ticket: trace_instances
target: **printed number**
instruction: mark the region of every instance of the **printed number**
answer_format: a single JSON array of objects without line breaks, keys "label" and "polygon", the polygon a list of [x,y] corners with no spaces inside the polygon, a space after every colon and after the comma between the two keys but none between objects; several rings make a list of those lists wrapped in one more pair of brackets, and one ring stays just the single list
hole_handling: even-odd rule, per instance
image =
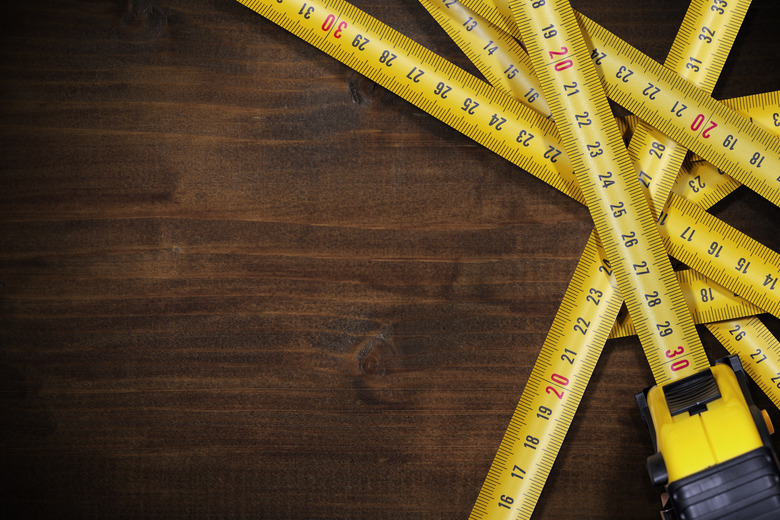
[{"label": "printed number", "polygon": [[583,114],[575,114],[575,118],[579,128],[583,127],[581,126],[586,126],[591,124],[592,122],[590,118],[588,118],[589,114],[586,110]]},{"label": "printed number", "polygon": [[651,83],[648,83],[648,87],[646,87],[643,91],[643,95],[645,95],[649,97],[649,99],[654,100],[656,95],[656,94],[660,92],[660,88],[657,87]]},{"label": "printed number", "polygon": [[600,301],[600,299],[603,295],[603,292],[598,290],[594,288],[589,289],[589,293],[586,297],[586,301],[589,301],[595,304],[595,305],[599,305]]},{"label": "printed number", "polygon": [[642,261],[641,263],[637,264],[632,264],[634,270],[637,275],[642,275],[649,274],[650,271],[646,261]]},{"label": "printed number", "polygon": [[502,117],[500,117],[496,114],[493,114],[490,119],[489,126],[494,126],[496,130],[501,130],[502,126],[506,121],[506,119]]},{"label": "printed number", "polygon": [[723,8],[727,6],[727,2],[724,0],[713,0],[713,1],[715,5],[711,6],[711,11],[713,11],[717,13],[718,14],[724,14],[725,12],[726,11],[722,8],[717,6],[722,4]]},{"label": "printed number", "polygon": [[[682,359],[674,362],[670,365],[671,371],[677,371],[682,369],[688,367],[689,363],[688,359]],[[678,355],[682,355],[685,351],[684,347],[679,346],[673,351],[668,349],[665,354],[667,358],[671,359]]]},{"label": "printed number", "polygon": [[542,29],[544,38],[547,39],[551,38],[557,35],[557,31],[553,28],[555,26],[551,24],[551,25],[548,26]]},{"label": "printed number", "polygon": [[649,151],[649,154],[658,158],[661,159],[666,146],[661,143],[657,142],[653,142]]},{"label": "printed number", "polygon": [[[487,50],[488,51],[488,55],[491,55],[498,50],[498,46],[492,45],[494,44],[493,40],[490,40],[483,48],[483,50]],[[455,3],[457,2],[452,2]]]},{"label": "printed number", "polygon": [[466,29],[466,31],[471,31],[475,28],[477,27],[477,21],[472,18],[473,17],[468,17],[468,19],[463,24],[463,25]]},{"label": "printed number", "polygon": [[767,274],[765,281],[763,282],[763,286],[769,286],[770,290],[774,290],[778,279],[778,277],[772,277],[771,274]]},{"label": "printed number", "polygon": [[776,377],[771,378],[772,383],[775,383],[777,380],[777,388],[779,388],[780,390],[780,372],[778,372]]},{"label": "printed number", "polygon": [[[328,32],[333,26],[336,20],[336,16],[330,13],[326,18],[322,26],[322,30]],[[333,34],[334,38],[341,38],[341,32],[348,26],[347,22],[343,21],[339,23],[339,24],[336,30]]]},{"label": "printed number", "polygon": [[652,181],[652,177],[645,172],[640,170],[640,171],[637,176],[638,180],[645,186],[645,188],[649,189]]},{"label": "printed number", "polygon": [[696,175],[692,181],[691,179],[688,183],[689,187],[696,193],[697,193],[702,189],[706,187],[706,184],[702,182],[701,177],[700,175]]},{"label": "printed number", "polygon": [[[691,125],[691,130],[698,131],[702,126],[705,121],[705,116],[702,114],[698,114],[694,120]],[[702,137],[707,138],[711,137],[710,132],[719,125],[716,123],[710,120],[708,125],[702,132]]]},{"label": "printed number", "polygon": [[609,180],[612,176],[611,172],[607,171],[606,174],[599,174],[598,177],[601,182],[602,180],[602,188],[606,188],[605,189],[614,184],[614,181],[610,180]]},{"label": "printed number", "polygon": [[549,420],[549,416],[551,416],[552,412],[552,410],[544,406],[540,406],[538,409],[537,417],[545,420]]},{"label": "printed number", "polygon": [[304,3],[300,10],[298,14],[303,16],[306,19],[310,19],[311,15],[314,11],[314,7],[307,7],[307,3]]},{"label": "printed number", "polygon": [[657,328],[660,336],[664,337],[672,333],[674,331],[673,330],[670,325],[670,323],[667,319],[664,323],[655,325]]},{"label": "printed number", "polygon": [[646,294],[644,295],[647,301],[648,306],[653,307],[657,305],[661,304],[662,300],[660,299],[658,291],[653,291],[652,293]]},{"label": "printed number", "polygon": [[741,326],[736,324],[734,329],[729,329],[729,333],[734,337],[736,341],[740,341],[742,339],[746,336],[746,332],[745,331],[741,331]]},{"label": "printed number", "polygon": [[694,229],[689,226],[683,231],[683,233],[679,237],[685,239],[689,242],[693,241],[692,240],[692,238],[695,233],[695,229]]},{"label": "printed number", "polygon": [[613,217],[617,218],[622,216],[626,214],[626,210],[624,208],[624,204],[621,200],[617,205],[610,205],[611,210],[612,208],[613,213]]},{"label": "printed number", "polygon": [[719,257],[723,247],[721,244],[720,246],[718,242],[713,242],[710,246],[707,252],[707,253],[716,257],[716,258]]},{"label": "printed number", "polygon": [[624,242],[624,246],[627,247],[631,247],[638,244],[638,239],[634,237],[636,236],[634,230],[627,235],[621,235],[622,238]]},{"label": "printed number", "polygon": [[532,88],[523,96],[526,97],[529,103],[533,103],[535,100],[539,98],[540,94],[536,92],[534,88]]},{"label": "printed number", "polygon": [[588,328],[590,324],[589,322],[580,317],[578,317],[577,322],[578,323],[573,326],[573,329],[580,332],[584,335],[587,333]]},{"label": "printed number", "polygon": [[[565,91],[567,96],[571,96],[575,94],[580,92],[576,85],[578,85],[576,81],[575,81],[570,84],[563,84],[564,91],[564,93]],[[571,90],[571,92],[568,91]]]},{"label": "printed number", "polygon": [[478,102],[474,101],[470,98],[466,98],[463,105],[461,109],[467,112],[468,114],[473,115],[475,114],[475,111],[479,104]]},{"label": "printed number", "polygon": [[716,33],[708,28],[709,27],[704,26],[706,27],[702,27],[702,32],[703,33],[698,36],[699,40],[703,41],[706,43],[711,43],[712,41],[712,36],[713,38],[715,34]]},{"label": "printed number", "polygon": [[409,79],[416,83],[419,83],[420,79],[424,74],[424,71],[415,67],[413,67],[413,69],[405,76]]},{"label": "printed number", "polygon": [[[695,72],[699,72],[700,68],[699,66],[702,62],[692,57],[689,57],[689,61],[690,62],[686,63],[686,68],[694,71]],[[699,65],[696,64],[698,63]]]},{"label": "printed number", "polygon": [[545,5],[545,0],[539,0],[532,3],[532,8],[534,8],[535,9]]},{"label": "printed number", "polygon": [[596,65],[601,65],[602,61],[606,56],[606,53],[600,52],[595,47],[590,56]]},{"label": "printed number", "polygon": [[451,88],[444,83],[443,82],[439,82],[434,90],[434,94],[442,98],[442,99],[446,99],[447,97],[447,93],[450,92]]},{"label": "printed number", "polygon": [[702,114],[698,114],[691,125],[691,129],[695,131],[697,131],[702,125],[705,119],[704,115]]},{"label": "printed number", "polygon": [[586,148],[587,147],[590,154],[590,157],[596,157],[603,154],[603,150],[599,141],[597,141],[597,142],[591,145],[592,144],[586,144]]},{"label": "printed number", "polygon": [[665,352],[665,356],[670,359],[673,358],[678,355],[683,354],[685,350],[683,346],[679,346],[674,350],[668,350]]},{"label": "printed number", "polygon": [[448,8],[452,5],[456,4],[457,2],[457,0],[452,0],[448,2],[446,1],[448,0],[444,0],[444,5]]},{"label": "printed number", "polygon": [[544,157],[549,159],[552,163],[556,162],[557,158],[562,152],[553,146],[552,145],[548,145],[548,150],[544,153]]},{"label": "printed number", "polygon": [[513,471],[511,474],[512,477],[517,477],[515,478],[523,479],[525,474],[526,474],[526,471],[516,465],[514,465]]},{"label": "printed number", "polygon": [[757,152],[751,157],[750,164],[756,166],[757,168],[760,167],[762,162],[764,158],[764,156]]},{"label": "printed number", "polygon": [[387,50],[386,50],[384,51],[383,51],[379,59],[380,63],[382,63],[389,67],[392,66],[391,62],[398,57],[396,55],[391,53]]},{"label": "printed number", "polygon": [[360,51],[365,50],[366,46],[370,41],[368,38],[366,38],[360,34],[357,34],[352,42],[352,46],[356,48]]},{"label": "printed number", "polygon": [[780,127],[780,113],[773,113],[773,122],[774,126],[779,127]]},{"label": "printed number", "polygon": [[687,107],[688,106],[676,101],[671,111],[673,114],[674,112],[677,117],[681,117],[683,112]]},{"label": "printed number", "polygon": [[761,349],[756,349],[756,353],[754,354],[750,354],[751,358],[755,358],[762,355],[761,359],[757,360],[756,363],[757,364],[767,359],[767,358],[766,354],[762,354],[762,353]]},{"label": "printed number", "polygon": [[620,79],[624,82],[628,82],[628,77],[633,74],[632,70],[626,68],[625,66],[621,66],[616,74],[616,78]]},{"label": "printed number", "polygon": [[705,288],[700,291],[702,302],[707,302],[712,301],[714,300],[714,296],[713,292],[711,288]]},{"label": "printed number", "polygon": [[[551,381],[561,386],[565,386],[569,384],[569,380],[564,377],[554,373],[551,376]],[[564,394],[564,390],[559,390],[552,386],[547,386],[545,390],[547,394],[553,393],[560,399],[562,399]]]},{"label": "printed number", "polygon": [[524,146],[528,147],[530,142],[534,137],[534,135],[521,129],[516,139],[517,142],[522,144]]},{"label": "printed number", "polygon": [[607,259],[603,259],[602,261],[604,265],[603,266],[599,266],[599,272],[605,272],[607,276],[611,276],[612,274],[611,265],[610,263]]},{"label": "printed number", "polygon": [[524,447],[527,447],[535,450],[537,445],[539,444],[539,439],[530,435],[526,435],[526,443],[524,443]]},{"label": "printed number", "polygon": [[[554,63],[554,69],[559,72],[566,70],[571,67],[573,63],[571,59],[567,59],[560,61]],[[551,59],[555,59],[556,56],[565,56],[569,53],[567,47],[563,46],[560,51],[547,51]]]},{"label": "printed number", "polygon": [[513,79],[517,73],[519,71],[518,70],[515,66],[510,64],[510,65],[504,72],[506,75],[508,79]]},{"label": "printed number", "polygon": [[511,505],[514,501],[515,500],[511,497],[506,495],[501,495],[498,505],[501,507],[504,507],[508,509],[511,509]]},{"label": "printed number", "polygon": [[[569,349],[565,349],[565,353],[561,355],[561,360],[564,361],[568,361],[570,365],[573,365],[574,360],[574,356],[575,358],[577,354],[576,352]],[[571,358],[570,356],[566,354],[571,354]]]},{"label": "printed number", "polygon": [[723,145],[723,146],[728,148],[730,150],[734,150],[734,146],[738,143],[738,139],[734,138],[730,133],[729,136],[728,134],[724,140]]},{"label": "printed number", "polygon": [[747,271],[750,264],[751,263],[744,258],[740,258],[738,261],[736,267],[735,265],[735,270],[737,270],[743,274],[747,274]]}]

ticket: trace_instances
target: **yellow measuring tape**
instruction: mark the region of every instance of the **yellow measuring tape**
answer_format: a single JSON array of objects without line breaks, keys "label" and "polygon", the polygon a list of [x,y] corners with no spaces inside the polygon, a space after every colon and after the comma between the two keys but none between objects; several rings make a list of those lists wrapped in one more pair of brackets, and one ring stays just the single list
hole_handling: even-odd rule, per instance
[{"label": "yellow measuring tape", "polygon": [[[762,313],[762,309],[735,295],[730,291],[714,283],[696,271],[690,269],[674,272],[695,324],[705,324],[747,317]],[[619,316],[610,334],[609,339],[627,336],[636,334],[630,315],[626,312],[623,316]]]},{"label": "yellow measuring tape", "polygon": [[[482,20],[479,16],[460,5],[450,2],[432,2],[420,0],[473,62],[480,66],[480,71],[488,77],[487,71],[483,70],[485,63],[490,61],[491,57],[507,70],[514,71],[513,62],[517,62],[516,56],[518,52],[505,52],[504,47],[513,47],[513,41],[499,41],[501,36]],[[554,337],[562,324],[572,322],[571,312],[567,309],[576,308],[576,313],[580,313],[577,303],[580,297],[583,305],[588,301],[595,303],[596,296],[603,296],[603,291],[598,289],[598,280],[590,280],[584,287],[590,286],[591,295],[582,290],[583,281],[589,278],[582,275],[584,262],[581,262],[574,277],[572,284],[564,299],[564,303],[556,318],[551,335],[543,349],[543,354],[533,372],[546,371],[560,372],[560,365],[565,365],[564,360],[568,361],[578,348],[566,349]],[[700,302],[709,309],[703,310],[707,317],[694,311],[695,316],[706,320],[727,319],[730,312],[761,312],[750,305],[743,306],[732,300],[732,295],[721,288],[713,286],[691,271],[678,274],[678,279],[685,277],[683,287],[689,291],[686,297],[690,305]],[[514,438],[522,438],[525,433],[529,433],[536,438],[542,437],[559,440],[569,424],[567,420],[572,414],[572,409],[560,417],[553,416],[549,417],[555,420],[555,427],[551,421],[541,424],[549,424],[549,431],[540,431],[538,427],[533,431],[527,431],[522,426],[529,423],[529,418],[534,416],[535,407],[527,401],[533,401],[534,391],[529,392],[527,387],[510,427]],[[500,480],[500,471],[496,468],[502,464],[505,468],[507,464],[506,454],[512,452],[513,447],[505,440],[491,470],[480,498],[485,500],[486,488]],[[690,23],[691,14],[696,15],[696,8],[701,6],[692,5],[683,26],[693,27],[696,33],[699,29],[696,23]],[[764,99],[753,98],[747,104],[743,102],[740,106],[747,109],[751,104],[761,107],[766,104]],[[643,153],[658,154],[658,148],[664,149],[655,136],[656,141],[650,141],[650,150]],[[561,362],[553,361],[550,369],[550,352],[567,352],[561,355]],[[534,500],[525,499],[523,505],[527,510],[532,509]],[[673,49],[680,49],[680,39],[676,39]],[[564,337],[563,345],[572,346],[569,338]],[[574,380],[583,380],[583,373],[577,373]],[[479,516],[479,500],[473,516]],[[727,307],[731,302],[737,303],[733,308]],[[592,353],[592,346],[588,345],[588,352]],[[700,184],[696,188],[702,187],[702,191],[707,187]],[[618,326],[618,332],[625,332],[622,328]],[[714,72],[710,77],[716,77],[718,73]],[[507,82],[501,81],[505,89]],[[525,422],[518,417],[525,416]],[[536,490],[540,488],[537,480]],[[678,52],[683,55],[692,53]],[[515,93],[519,100],[524,100]],[[738,26],[737,19],[733,25]],[[728,31],[720,31],[722,35]],[[529,385],[533,384],[533,376]],[[744,14],[743,10],[738,18]],[[713,72],[713,68],[706,69]],[[633,146],[637,141],[632,141]],[[730,31],[732,35],[736,31]]]},{"label": "yellow measuring tape", "polygon": [[720,322],[706,325],[709,331],[731,352],[739,355],[747,372],[758,385],[772,400],[776,406],[780,409],[780,398],[777,393],[780,388],[780,343],[757,317]]},{"label": "yellow measuring tape", "polygon": [[[248,6],[408,100],[578,200],[583,201],[571,171],[571,166],[552,125],[545,117],[536,115],[486,85],[348,4],[340,1],[291,2],[287,0],[241,1]],[[684,208],[679,211],[668,211],[666,217],[671,221],[683,214],[683,224],[695,223]],[[597,254],[592,261],[609,283],[611,268],[607,265],[598,265]],[[748,252],[760,258],[766,250],[759,244]],[[579,355],[582,360],[591,359],[584,349]],[[751,136],[752,126],[748,124],[745,135]],[[585,288],[584,294],[595,297]],[[772,258],[764,263],[772,265]],[[699,108],[693,103],[689,108]],[[719,234],[711,234],[718,240]],[[615,307],[613,317],[618,313]]]},{"label": "yellow measuring tape", "polygon": [[[661,384],[673,378],[701,370],[708,364],[690,317],[680,300],[679,287],[670,277],[672,271],[664,250],[656,243],[657,231],[627,152],[622,146],[603,92],[568,2],[541,1],[513,4],[513,12],[572,162],[609,260],[616,268],[617,279],[631,315],[642,319],[638,324],[640,339],[657,382]],[[530,517],[566,430],[552,425],[550,419],[558,405],[543,395],[532,391],[530,399],[522,399],[473,510],[471,518],[515,516],[522,518]],[[529,433],[521,445],[523,432],[537,427],[547,435],[541,438]],[[572,409],[555,416],[564,418],[568,424]],[[505,448],[512,457],[504,458],[500,449]],[[528,385],[536,388],[533,372]],[[640,277],[648,274],[653,278],[652,283]],[[538,448],[539,444],[549,444],[550,449]],[[578,399],[569,404],[576,410]],[[592,353],[597,356],[598,344]],[[538,408],[536,417],[530,415]]]},{"label": "yellow measuring tape", "polygon": [[[284,0],[280,3],[275,0],[241,0],[246,5],[391,90],[577,200],[583,200],[568,160],[551,121],[526,108],[347,3],[340,0],[307,2]],[[723,284],[739,295],[744,288],[739,273],[728,273],[730,285]],[[766,310],[780,316],[780,292],[764,288],[774,305]],[[758,243],[750,252],[753,267],[759,265],[765,249]],[[702,273],[709,276],[712,269],[725,269],[714,264]]]},{"label": "yellow measuring tape", "polygon": [[[765,131],[750,126],[748,121],[664,67],[655,62],[608,31],[579,13],[574,14],[582,27],[593,61],[606,89],[608,96],[675,141],[692,150],[775,204],[780,206],[780,144],[777,139]],[[520,33],[507,14],[509,0],[461,0],[464,4],[503,30],[518,38]],[[710,10],[715,24],[727,11],[727,4],[714,11]],[[698,53],[687,62],[693,70],[705,55]],[[714,52],[713,58],[726,58]],[[709,37],[709,33],[702,33],[702,37]]]}]

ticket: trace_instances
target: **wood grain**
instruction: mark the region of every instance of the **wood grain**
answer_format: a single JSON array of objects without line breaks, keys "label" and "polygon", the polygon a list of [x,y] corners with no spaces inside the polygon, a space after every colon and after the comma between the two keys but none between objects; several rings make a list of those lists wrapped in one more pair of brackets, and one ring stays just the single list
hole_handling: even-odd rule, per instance
[{"label": "wood grain", "polygon": [[[0,67],[0,166],[0,508],[15,518],[467,518],[591,228],[586,209],[232,0],[4,2]],[[633,403],[633,394],[651,383],[651,375],[635,337],[609,342],[534,518],[656,518],[659,500],[643,469],[651,443]],[[778,4],[773,0],[755,0],[714,96],[724,98],[778,89]],[[687,6],[675,0],[577,0],[573,5],[658,60],[663,60]],[[356,3],[381,20],[469,70],[474,70],[421,7],[411,0]],[[770,247],[780,250],[780,210],[744,188],[714,208],[717,215]],[[712,358],[724,353],[704,328],[701,332]],[[766,316],[765,323],[780,334],[779,321]]]}]

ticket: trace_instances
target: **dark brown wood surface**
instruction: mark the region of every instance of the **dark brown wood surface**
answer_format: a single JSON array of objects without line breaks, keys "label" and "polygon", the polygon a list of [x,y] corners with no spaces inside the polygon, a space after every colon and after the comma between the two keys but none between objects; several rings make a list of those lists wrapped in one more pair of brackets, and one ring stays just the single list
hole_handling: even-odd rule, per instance
[{"label": "dark brown wood surface", "polygon": [[[455,518],[467,518],[592,226],[585,208],[232,0],[4,1],[0,54],[0,508],[8,518]],[[633,394],[653,382],[636,337],[608,343],[534,518],[656,518],[660,502],[644,471],[651,443],[633,403]],[[780,89],[777,1],[755,0],[714,94],[718,99]],[[661,62],[687,9],[680,0],[575,0],[573,5]],[[474,70],[415,0],[356,3],[376,17],[469,70]],[[713,209],[715,214],[778,251],[780,210],[743,188]],[[725,353],[705,329],[700,329],[712,359]],[[779,320],[765,316],[764,322],[780,335]]]}]

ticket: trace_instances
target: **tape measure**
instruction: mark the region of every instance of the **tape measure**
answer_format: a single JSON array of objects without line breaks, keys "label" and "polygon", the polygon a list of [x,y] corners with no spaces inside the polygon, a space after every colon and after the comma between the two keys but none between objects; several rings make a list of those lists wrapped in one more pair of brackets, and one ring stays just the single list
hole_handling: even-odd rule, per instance
[{"label": "tape measure", "polygon": [[757,317],[746,319],[740,319],[720,322],[706,325],[709,331],[731,352],[739,355],[745,369],[753,380],[772,400],[776,406],[780,409],[780,398],[777,391],[780,387],[780,343]]},{"label": "tape measure", "polygon": [[[536,115],[466,73],[344,2],[338,1],[293,2],[286,0],[240,1],[244,4],[294,33],[484,145],[578,200],[583,201],[553,126],[545,117]],[[590,257],[607,286],[614,291],[609,265],[598,265],[595,255]],[[609,330],[609,326],[589,330],[585,337],[603,345]],[[584,365],[594,366],[599,353],[593,356],[586,346],[573,358]],[[601,310],[600,314],[611,324],[618,311],[616,307]],[[580,293],[584,301],[586,296],[598,297],[587,288],[573,285],[571,291]],[[571,383],[570,393],[584,390],[584,383]],[[666,218],[674,220],[680,213],[669,213]],[[693,219],[686,215],[683,222],[691,223]],[[594,338],[602,330],[604,337]],[[518,139],[524,130],[524,140]],[[571,351],[560,354],[571,356]],[[561,357],[560,362],[570,363]]]},{"label": "tape measure", "polygon": [[[476,32],[477,24],[486,25],[482,21],[476,22],[479,17],[466,9],[460,8],[453,9],[448,16],[443,13],[442,4],[438,4],[439,9],[434,8],[430,2],[423,1],[423,3],[429,11],[445,29],[472,61],[478,64],[482,63],[477,55],[480,49],[484,51],[490,48],[491,54],[501,51],[501,47],[489,47],[494,42],[490,41],[485,42],[486,37],[484,34],[486,30]],[[526,397],[534,392],[526,392],[516,412],[508,434],[502,446],[491,470],[491,473],[486,480],[485,487],[494,489],[500,480],[501,476],[501,466],[506,467],[509,461],[523,463],[514,457],[507,457],[507,454],[511,453],[514,447],[512,439],[522,438],[524,432],[523,425],[528,423],[528,416],[534,416],[534,409],[527,401]],[[684,273],[678,273],[678,279],[683,278],[688,278],[684,281],[684,287],[688,289],[691,296],[687,297],[690,305],[693,301],[697,302],[701,301],[706,302],[712,305],[716,302],[716,293],[717,299],[720,303],[726,302],[731,295],[720,288],[713,290],[713,287],[707,287],[704,279],[699,276],[692,276],[694,271],[688,271]],[[579,287],[572,290],[570,286],[570,290],[565,297],[562,309],[556,317],[556,323],[553,327],[553,335],[559,327],[560,323],[566,323],[571,321],[571,319],[564,310],[567,306],[571,308],[572,299],[585,293]],[[554,442],[552,439],[560,440],[563,432],[564,434],[568,426],[567,418],[574,414],[570,413],[560,417],[553,417],[557,424],[553,427],[556,431],[545,432],[544,437]],[[561,360],[570,360],[569,355],[575,351],[562,348],[551,347],[550,343],[556,343],[547,341],[543,350],[543,354],[552,352],[566,352],[561,355]],[[729,310],[722,308],[708,309],[713,311],[708,317],[708,319],[726,319]],[[545,365],[549,364],[551,357],[543,355],[534,372],[544,371]],[[576,284],[581,285],[583,277],[581,275],[582,263],[578,267],[577,272],[572,283],[572,287]],[[535,501],[535,498],[530,500],[526,499],[522,505],[529,515]],[[472,516],[480,516],[480,505],[484,506],[487,504],[480,504],[478,498],[478,503]],[[471,37],[467,34],[463,34],[463,26],[473,31]],[[590,376],[585,376],[581,373],[577,375],[576,380],[586,380]],[[696,7],[693,4],[686,17],[687,20]],[[486,490],[484,487],[480,499],[486,499]],[[652,143],[656,152],[660,144],[656,141]],[[540,479],[537,477],[537,482],[536,490],[540,490],[541,486],[538,483]],[[539,377],[532,377],[529,385],[533,384],[533,380],[539,380]],[[518,420],[518,416],[526,416],[526,421]],[[738,312],[745,309],[740,305],[737,305]],[[598,294],[602,296],[603,292],[592,288],[591,291],[596,290]],[[691,287],[698,282],[702,285],[695,288]],[[532,432],[531,438],[541,438],[532,436],[540,434]],[[481,72],[488,77],[487,71],[481,69]],[[594,294],[586,296],[593,301]],[[680,40],[676,38],[675,43],[675,49]],[[505,498],[511,499],[511,495],[504,495]],[[557,448],[549,450],[557,453]],[[514,468],[521,468],[521,465],[515,465]],[[562,426],[561,422],[566,422],[566,426]],[[476,41],[480,36],[483,41]],[[752,311],[759,311],[754,306]],[[675,168],[679,166],[679,158]],[[593,282],[586,284],[593,286]],[[553,366],[557,365],[557,362],[553,362]],[[510,40],[509,44],[511,47],[512,43]],[[489,499],[482,501],[489,502]],[[637,141],[632,141],[633,145]],[[545,462],[551,464],[549,460]],[[688,276],[684,275],[688,272]],[[695,293],[696,297],[692,297]],[[510,65],[509,70],[512,70]],[[545,408],[545,411],[550,409]],[[731,41],[727,43],[730,45]],[[669,161],[673,163],[676,161]],[[544,476],[541,480],[543,482]]]},{"label": "tape measure", "polygon": [[[486,77],[492,77],[520,102],[544,115],[544,108],[548,106],[537,80],[524,77],[530,68],[525,54],[513,38],[496,29],[479,15],[464,5],[452,0],[420,0],[422,4]],[[705,0],[697,0],[692,3],[683,23],[684,33],[692,36],[675,39],[670,55],[676,56],[681,70],[688,74],[693,74],[681,57],[701,54],[700,46],[690,44],[691,41],[700,42],[697,36],[703,32],[704,24],[709,23],[714,34],[706,48],[714,56],[720,58],[715,65],[710,65],[706,57],[702,56],[704,66],[696,76],[706,84],[713,85],[723,63],[727,48],[732,44],[736,31],[746,11],[746,2],[732,3],[732,9],[715,21],[699,15],[710,7]],[[634,160],[639,179],[651,193],[651,200],[666,200],[686,151],[663,135],[645,125],[640,125],[638,133],[631,141],[628,152]],[[753,106],[758,116],[767,121],[774,121],[774,114],[766,108],[778,99],[777,93],[731,102],[734,108]],[[719,186],[715,182],[701,177],[700,172],[696,172],[688,183],[704,195]],[[706,163],[697,163],[696,168],[714,169],[717,176],[728,180],[727,188],[738,183]],[[731,286],[735,291],[747,289],[738,283],[738,273],[733,273]],[[761,258],[761,246],[752,244],[751,257]],[[713,192],[712,197],[730,192],[721,190]],[[505,74],[495,74],[495,69],[503,70]],[[721,265],[717,268],[726,271],[726,267]],[[635,158],[643,158],[640,165]],[[678,242],[679,248],[687,246]]]},{"label": "tape measure", "polygon": [[[750,126],[750,122],[651,59],[581,14],[574,13],[581,26],[594,63],[610,99],[620,104],[663,133],[706,159],[719,168],[775,204],[780,206],[780,144],[775,137],[763,130]],[[461,0],[464,4],[501,29],[517,37],[521,36],[507,14],[509,0]],[[687,61],[692,70],[700,66],[696,61],[705,56],[698,54]],[[712,15],[724,16],[728,5],[718,6],[719,11],[710,11]],[[711,53],[715,59],[726,58],[718,53]]]},{"label": "tape measure", "polygon": [[[675,274],[695,324],[706,324],[749,317],[763,312],[764,311],[725,288],[714,283],[699,273],[691,269],[676,271]],[[626,313],[620,313],[614,325],[608,339],[630,336],[636,334],[630,315]]]},{"label": "tape measure", "polygon": [[[710,164],[697,157],[693,157],[684,166],[685,171],[677,178],[673,191],[682,197],[704,208],[709,208],[734,190],[741,184]],[[770,132],[775,132],[780,126],[780,91],[766,93],[721,101],[727,106],[737,111],[750,120]]]},{"label": "tape measure", "polygon": [[[670,344],[660,338],[674,335],[672,330],[663,330],[656,336],[639,328],[641,341],[657,382],[662,384],[688,368],[698,371],[708,365],[689,315],[682,307],[675,291],[680,287],[667,279],[671,270],[663,248],[659,251],[653,240],[657,232],[627,153],[613,128],[610,111],[567,1],[512,3],[513,12],[568,151],[599,234],[606,245],[607,256],[616,267],[623,265],[617,277],[630,313],[643,319],[638,325],[673,326],[681,329]],[[541,442],[516,444],[509,428],[502,445],[513,450],[513,472],[497,457],[472,513],[472,518],[502,517],[501,508],[507,508],[516,518],[530,516],[566,428],[553,432],[559,435],[551,450],[537,456],[537,445]],[[538,393],[529,409],[550,410],[543,395]],[[653,254],[642,261],[631,248],[637,245]],[[651,272],[656,284],[649,284],[638,277]],[[626,206],[636,211],[626,221],[622,220]],[[523,398],[513,419],[524,415]],[[609,183],[604,173],[616,172],[615,182]],[[535,475],[520,475],[518,469],[527,472],[529,466]],[[665,357],[670,361],[667,365],[661,354],[667,346]],[[527,424],[520,423],[518,429],[522,432]],[[683,159],[680,155],[675,172]],[[525,438],[540,439],[530,434]],[[519,498],[519,506],[511,506]],[[672,374],[663,371],[668,366]]]},{"label": "tape measure", "polygon": [[[298,0],[240,0],[244,4],[389,89],[560,190],[578,200],[583,201],[566,154],[557,137],[553,123],[511,99],[342,0],[302,2]],[[737,273],[728,273],[725,267],[714,264],[702,272],[709,277],[713,269],[720,269],[734,278],[732,286],[738,286]],[[668,218],[679,218],[676,212]],[[759,247],[758,255],[767,249]],[[779,300],[776,311],[780,312]]]}]

